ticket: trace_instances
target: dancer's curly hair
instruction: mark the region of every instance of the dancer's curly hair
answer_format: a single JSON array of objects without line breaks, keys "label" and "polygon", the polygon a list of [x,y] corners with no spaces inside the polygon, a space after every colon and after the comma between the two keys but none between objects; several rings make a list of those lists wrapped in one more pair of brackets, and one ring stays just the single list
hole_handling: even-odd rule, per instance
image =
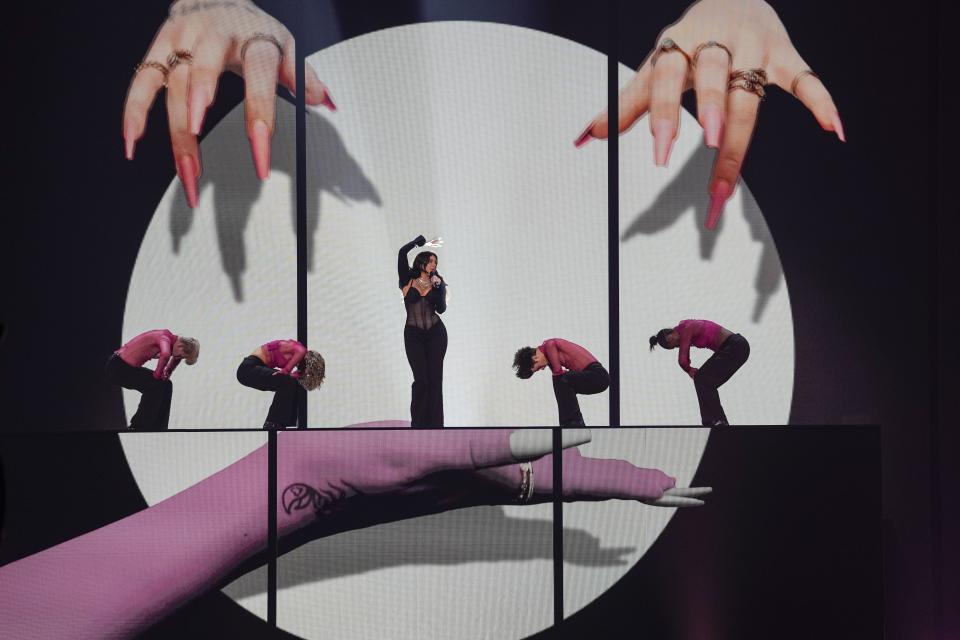
[{"label": "dancer's curly hair", "polygon": [[325,361],[321,354],[315,351],[308,350],[298,365],[300,376],[299,383],[308,391],[316,389],[320,387],[325,377]]},{"label": "dancer's curly hair", "polygon": [[528,346],[520,349],[515,353],[513,367],[516,371],[516,377],[523,379],[529,379],[533,374],[533,359],[537,349]]},{"label": "dancer's curly hair", "polygon": [[194,338],[181,336],[177,339],[183,344],[184,360],[187,365],[193,365],[198,360],[200,349],[199,341]]}]

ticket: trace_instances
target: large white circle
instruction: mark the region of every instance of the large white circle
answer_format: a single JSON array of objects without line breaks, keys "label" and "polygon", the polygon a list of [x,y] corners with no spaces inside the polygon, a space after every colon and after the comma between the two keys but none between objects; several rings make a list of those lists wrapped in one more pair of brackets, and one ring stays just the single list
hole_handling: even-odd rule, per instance
[{"label": "large white circle", "polygon": [[[420,23],[365,35],[314,54],[307,59],[337,96],[338,114],[308,113],[309,345],[326,355],[329,380],[310,396],[310,425],[325,427],[407,415],[411,377],[402,346],[403,309],[396,285],[396,250],[415,235],[444,235],[439,268],[451,284],[444,391],[447,426],[553,425],[557,411],[547,375],[520,382],[508,368],[515,348],[558,335],[585,345],[605,364],[608,356],[606,148],[597,142],[575,151],[571,141],[606,102],[606,59],[602,54],[553,35],[494,23]],[[645,118],[621,142],[621,413],[623,424],[699,424],[695,395],[670,353],[646,353],[646,336],[685,317],[711,318],[745,335],[754,347],[749,363],[720,391],[727,413],[736,423],[786,423],[792,391],[793,347],[789,300],[769,233],[745,185],[728,205],[723,227],[713,240],[699,232],[708,168],[698,125],[685,113],[669,169],[654,168]],[[294,120],[291,106],[279,102],[271,178],[260,184],[251,167],[240,105],[203,140],[204,173],[199,208],[190,212],[173,182],[158,206],[137,257],[124,316],[124,339],[157,326],[200,338],[203,353],[197,366],[177,369],[171,428],[258,427],[271,397],[240,386],[233,375],[241,359],[263,341],[296,336],[296,289]],[[534,507],[477,508],[342,534],[304,546],[280,559],[278,621],[285,629],[304,637],[524,637],[552,624],[552,572],[549,505]],[[565,612],[569,615],[605,591],[639,559],[662,532],[673,511],[610,501],[566,506]],[[224,466],[261,442],[249,440],[225,457],[216,439],[197,440],[188,459],[156,446],[152,438],[121,436],[130,467],[149,505],[209,474],[203,458]],[[601,433],[582,452],[662,469],[689,484],[707,442],[704,429],[658,429],[647,432]],[[261,617],[267,608],[262,571],[255,571],[225,591]],[[607,422],[607,393],[580,400],[588,425]],[[139,401],[138,393],[123,392],[129,417]],[[765,296],[760,314],[754,308],[761,279]],[[458,539],[488,547],[458,550]]]}]

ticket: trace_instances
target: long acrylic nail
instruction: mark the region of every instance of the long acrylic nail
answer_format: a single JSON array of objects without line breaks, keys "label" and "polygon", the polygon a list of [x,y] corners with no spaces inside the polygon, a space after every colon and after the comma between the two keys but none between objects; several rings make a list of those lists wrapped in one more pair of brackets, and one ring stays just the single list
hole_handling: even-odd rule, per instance
[{"label": "long acrylic nail", "polygon": [[321,102],[321,104],[328,108],[332,112],[337,112],[337,107],[334,102],[331,95],[330,95],[329,91],[326,91],[323,99]]},{"label": "long acrylic nail", "polygon": [[192,156],[186,154],[179,157],[176,162],[177,173],[182,183],[188,204],[192,208],[196,208],[198,201],[198,184],[197,180],[198,176],[197,164]]},{"label": "long acrylic nail", "polygon": [[258,176],[261,180],[265,180],[269,177],[270,169],[270,159],[271,149],[269,128],[264,121],[257,119],[252,124],[248,134],[251,146],[256,172]]},{"label": "long acrylic nail", "polygon": [[709,230],[713,230],[716,226],[724,210],[725,204],[731,195],[733,190],[731,184],[725,180],[721,179],[716,182],[710,194],[710,200],[707,218],[704,226]]},{"label": "long acrylic nail", "polygon": [[675,127],[671,121],[666,119],[660,119],[653,123],[654,151],[654,157],[656,166],[667,166],[674,141]]},{"label": "long acrylic nail", "polygon": [[595,122],[591,122],[575,140],[574,143],[575,148],[580,148],[584,146],[595,138],[591,132]]},{"label": "long acrylic nail", "polygon": [[839,114],[836,112],[834,112],[831,118],[831,123],[833,130],[837,136],[842,142],[846,142],[845,134],[841,120]]},{"label": "long acrylic nail", "polygon": [[125,158],[128,160],[133,160],[137,139],[134,125],[130,124],[125,126],[123,134],[125,146]]},{"label": "long acrylic nail", "polygon": [[714,148],[719,148],[722,126],[722,117],[720,109],[717,105],[711,104],[707,104],[702,109],[700,114],[704,131],[705,143],[707,147]]},{"label": "long acrylic nail", "polygon": [[592,435],[590,429],[564,429],[561,433],[561,447],[565,449],[587,443],[592,440]]},{"label": "long acrylic nail", "polygon": [[199,135],[202,130],[202,126],[204,121],[207,109],[212,100],[209,90],[205,87],[199,87],[191,91],[190,98],[190,130],[193,135]]},{"label": "long acrylic nail", "polygon": [[[511,455],[517,460],[528,460],[538,458],[551,453],[553,440],[552,431],[543,429],[520,429],[511,433],[509,440]],[[591,432],[587,429],[570,429],[562,431],[561,438],[562,447],[567,448],[583,444],[591,440]]]}]

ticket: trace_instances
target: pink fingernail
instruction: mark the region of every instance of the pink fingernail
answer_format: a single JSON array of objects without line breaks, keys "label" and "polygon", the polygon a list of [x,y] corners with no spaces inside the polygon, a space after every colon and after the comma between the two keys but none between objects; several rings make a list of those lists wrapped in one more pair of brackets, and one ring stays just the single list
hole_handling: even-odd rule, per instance
[{"label": "pink fingernail", "polygon": [[575,140],[574,143],[575,148],[580,148],[584,146],[591,141],[595,139],[591,132],[595,122],[591,122]]},{"label": "pink fingernail", "polygon": [[660,119],[653,124],[654,150],[655,162],[656,166],[667,166],[672,148],[676,130],[674,125],[670,120]]},{"label": "pink fingernail", "polygon": [[196,208],[198,201],[198,185],[197,180],[198,174],[197,165],[193,157],[189,155],[183,155],[178,158],[176,163],[177,173],[183,186],[188,204],[192,208]]},{"label": "pink fingernail", "polygon": [[136,136],[135,127],[131,124],[129,124],[125,127],[123,135],[125,144],[125,156],[127,160],[133,160],[137,140]]},{"label": "pink fingernail", "polygon": [[269,128],[264,121],[257,119],[253,123],[248,134],[250,141],[257,175],[261,180],[265,180],[269,177],[270,169],[270,159],[271,149]]},{"label": "pink fingernail", "polygon": [[324,98],[320,103],[325,106],[332,112],[336,112],[337,108],[328,90],[325,94]]},{"label": "pink fingernail", "polygon": [[700,114],[704,130],[705,144],[711,148],[718,148],[720,144],[720,140],[722,127],[722,117],[720,109],[717,105],[709,104],[704,106]]},{"label": "pink fingernail", "polygon": [[837,136],[842,142],[846,142],[843,126],[839,114],[836,112],[834,112],[831,118],[831,123],[833,130]]},{"label": "pink fingernail", "polygon": [[194,135],[199,135],[201,131],[207,109],[212,100],[209,90],[205,87],[201,87],[191,91],[190,97],[190,113],[191,133]]},{"label": "pink fingernail", "polygon": [[710,194],[710,201],[705,228],[712,231],[716,226],[724,210],[725,204],[731,195],[733,190],[731,184],[725,180],[719,179],[715,184],[713,189]]}]

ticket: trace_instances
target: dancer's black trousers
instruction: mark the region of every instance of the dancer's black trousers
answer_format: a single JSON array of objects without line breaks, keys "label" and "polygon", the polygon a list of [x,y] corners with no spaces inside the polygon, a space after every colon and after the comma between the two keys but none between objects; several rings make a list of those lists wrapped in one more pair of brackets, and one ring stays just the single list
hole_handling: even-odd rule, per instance
[{"label": "dancer's black trousers", "polygon": [[595,394],[603,392],[609,387],[610,381],[609,374],[599,362],[593,362],[581,371],[569,371],[553,378],[553,385],[558,407],[559,419],[559,426],[568,427],[585,426],[576,394]]},{"label": "dancer's black trousers", "polygon": [[297,425],[297,397],[300,386],[298,380],[289,375],[275,374],[277,370],[267,366],[256,356],[251,355],[244,359],[237,370],[237,379],[242,385],[263,391],[274,391],[274,397],[268,412],[264,427],[272,426],[276,428],[283,428]]},{"label": "dancer's black trousers", "polygon": [[136,390],[143,394],[140,403],[130,422],[130,429],[138,431],[158,431],[167,429],[172,396],[172,383],[168,380],[159,380],[153,377],[153,371],[143,367],[134,367],[128,364],[117,354],[112,354],[106,364],[105,370],[108,381],[124,388]]},{"label": "dancer's black trousers", "polygon": [[721,346],[700,368],[694,377],[694,382],[701,414],[703,426],[720,426],[729,424],[720,402],[718,388],[726,382],[748,359],[750,351],[749,342],[739,334],[733,334],[726,339]]},{"label": "dancer's black trousers", "polygon": [[448,342],[447,332],[442,321],[438,321],[431,329],[425,330],[409,325],[404,328],[404,341],[407,358],[414,376],[410,406],[412,427],[417,428],[440,428],[444,426],[443,400],[442,396],[443,362]]}]

